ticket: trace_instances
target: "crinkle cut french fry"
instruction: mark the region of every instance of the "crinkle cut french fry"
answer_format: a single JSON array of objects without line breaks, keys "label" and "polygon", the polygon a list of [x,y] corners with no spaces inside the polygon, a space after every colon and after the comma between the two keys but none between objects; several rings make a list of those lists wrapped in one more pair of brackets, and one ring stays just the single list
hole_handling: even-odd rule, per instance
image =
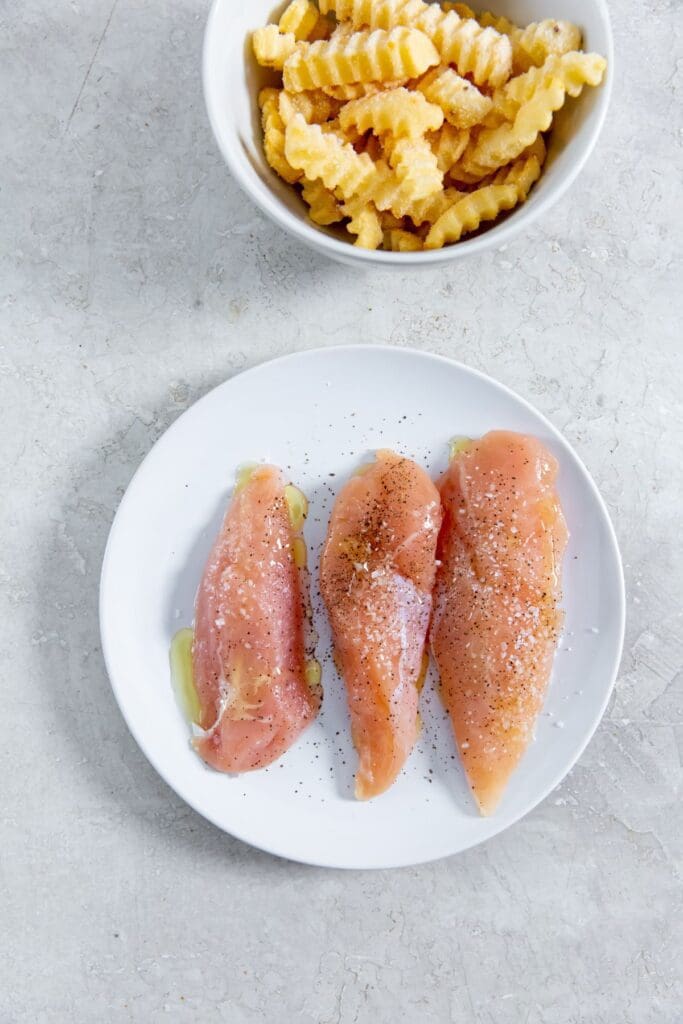
[{"label": "crinkle cut french fry", "polygon": [[399,218],[410,215],[415,206],[421,202],[420,189],[413,181],[400,179],[395,171],[383,160],[378,160],[374,166],[375,170],[366,187],[355,199],[360,202],[372,202],[378,211],[390,211],[395,217]]},{"label": "crinkle cut french fry", "polygon": [[307,40],[317,24],[320,14],[316,5],[309,0],[292,0],[281,16],[278,25],[279,31],[283,33],[292,33],[297,40]]},{"label": "crinkle cut french fry", "polygon": [[285,87],[291,91],[366,81],[418,76],[438,62],[438,54],[428,37],[416,29],[398,27],[388,32],[380,30],[358,32],[342,39],[300,44],[285,63],[283,73]]},{"label": "crinkle cut french fry", "polygon": [[504,17],[485,12],[478,19],[483,26],[491,27],[509,37],[512,45],[513,73],[518,74],[527,70],[533,65],[540,66],[550,55],[560,55],[581,48],[581,31],[577,26],[567,21],[548,19],[531,24],[524,28],[519,27]]},{"label": "crinkle cut french fry", "polygon": [[301,171],[292,167],[285,155],[285,126],[279,111],[279,94],[277,89],[271,88],[264,88],[259,95],[263,133],[264,152],[268,163],[282,179],[291,184],[295,183],[301,176]]},{"label": "crinkle cut french fry", "polygon": [[460,76],[470,75],[476,85],[499,86],[509,79],[512,69],[512,49],[509,39],[492,29],[483,27],[474,19],[463,20],[453,11],[444,13],[433,4],[426,4],[424,13],[417,19],[416,24],[434,43],[444,63],[454,64]]},{"label": "crinkle cut french fry", "polygon": [[436,130],[443,124],[444,116],[440,107],[428,101],[422,93],[403,88],[399,88],[349,102],[340,110],[339,121],[341,126],[345,131],[353,127],[361,133],[371,130],[376,134],[389,133],[395,136],[419,137],[430,131]]},{"label": "crinkle cut french fry", "polygon": [[563,106],[567,93],[563,84],[558,78],[550,77],[535,93],[528,102],[521,106],[513,123],[506,123],[497,128],[483,130],[465,152],[462,159],[462,165],[465,172],[475,176],[483,170],[484,174],[512,161],[526,148],[532,144],[540,133],[546,131],[552,122],[553,114]]},{"label": "crinkle cut french fry", "polygon": [[286,61],[297,49],[297,41],[295,36],[291,33],[284,34],[280,32],[277,25],[269,25],[265,27],[256,29],[252,35],[252,43],[254,54],[258,63],[262,66],[278,70],[282,70]]},{"label": "crinkle cut french fry", "polygon": [[320,4],[322,10],[335,11],[339,21],[350,21],[355,28],[389,29],[398,25],[410,26],[421,30],[432,40],[445,63],[453,63],[461,75],[471,74],[477,86],[486,83],[494,87],[501,84],[509,78],[512,68],[512,47],[508,37],[489,27],[482,26],[474,19],[462,19],[454,10],[444,11],[437,3],[426,3],[422,0],[329,0]]},{"label": "crinkle cut french fry", "polygon": [[345,204],[342,209],[345,215],[349,217],[347,229],[350,233],[357,236],[354,244],[358,247],[375,250],[383,243],[383,231],[380,216],[372,202],[365,202],[356,200]]},{"label": "crinkle cut french fry", "polygon": [[319,125],[309,125],[300,114],[296,114],[285,128],[285,155],[290,164],[301,171],[311,180],[319,178],[330,191],[338,190],[340,195],[346,199],[362,191],[374,174],[374,162],[365,154],[357,154],[351,145],[332,132],[324,133]]},{"label": "crinkle cut french fry", "polygon": [[513,78],[494,93],[493,100],[494,109],[506,119],[513,120],[521,106],[529,101],[537,90],[551,77],[559,79],[568,95],[574,98],[578,96],[585,85],[596,86],[601,83],[606,67],[606,60],[597,54],[572,51],[558,56],[550,55],[541,67],[532,67],[528,71]]},{"label": "crinkle cut french fry", "polygon": [[439,170],[437,159],[428,141],[424,138],[413,139],[405,137],[392,142],[388,153],[390,166],[394,169],[398,180],[405,186],[410,188],[412,197],[417,201],[428,197],[441,190],[443,182],[443,173]]},{"label": "crinkle cut french fry", "polygon": [[492,99],[480,91],[473,83],[459,75],[450,67],[438,67],[427,72],[417,83],[417,88],[431,103],[439,106],[443,112],[445,117],[454,127],[464,129],[470,128],[483,121],[493,106]]},{"label": "crinkle cut french fry", "polygon": [[453,205],[467,194],[452,187],[448,187],[436,194],[412,205],[410,209],[410,218],[415,225],[427,224],[431,225]]},{"label": "crinkle cut french fry", "polygon": [[467,195],[450,207],[432,226],[425,241],[425,249],[436,249],[448,244],[459,241],[462,235],[476,230],[483,221],[496,219],[502,211],[512,209],[519,201],[519,194],[516,185],[486,186]]},{"label": "crinkle cut french fry", "polygon": [[301,113],[305,120],[309,123],[321,124],[337,116],[340,109],[341,104],[324,93],[320,90],[316,90],[297,93],[290,93],[286,90],[281,90],[279,94],[279,108],[280,114],[286,125],[296,113]]},{"label": "crinkle cut french fry", "polygon": [[491,184],[496,185],[514,185],[517,189],[519,202],[525,201],[532,187],[541,175],[542,162],[537,155],[523,156],[512,164],[505,168],[501,168],[493,177]]},{"label": "crinkle cut french fry", "polygon": [[423,242],[417,234],[401,229],[392,229],[384,232],[384,248],[390,251],[404,252],[419,251],[423,249]]},{"label": "crinkle cut french fry", "polygon": [[313,180],[303,179],[302,197],[308,206],[310,219],[315,223],[322,226],[328,226],[342,220],[344,215],[333,193],[326,188],[320,179]]},{"label": "crinkle cut french fry", "polygon": [[450,123],[446,123],[436,132],[432,133],[427,137],[437,158],[437,165],[442,172],[448,173],[461,157],[467,146],[470,138],[470,131],[456,129]]},{"label": "crinkle cut french fry", "polygon": [[559,55],[581,48],[582,36],[580,29],[575,25],[567,21],[558,21],[551,19],[547,19],[527,26],[516,39],[517,64],[523,70],[525,64],[529,65],[533,64],[539,66],[551,55]]}]

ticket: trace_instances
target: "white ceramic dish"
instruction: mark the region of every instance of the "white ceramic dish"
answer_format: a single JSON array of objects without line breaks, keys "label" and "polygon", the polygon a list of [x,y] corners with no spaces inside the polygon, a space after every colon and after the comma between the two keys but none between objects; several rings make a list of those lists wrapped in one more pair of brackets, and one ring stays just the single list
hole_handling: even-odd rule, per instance
[{"label": "white ceramic dish", "polygon": [[203,84],[208,115],[217,143],[233,176],[260,209],[292,235],[325,255],[352,265],[435,266],[505,244],[563,196],[585,164],[594,147],[607,113],[614,73],[612,32],[605,0],[498,0],[490,5],[496,11],[521,24],[545,18],[570,19],[582,27],[585,49],[600,53],[608,59],[607,77],[599,89],[586,89],[578,100],[569,102],[556,118],[548,160],[542,177],[527,201],[500,223],[480,235],[441,250],[415,253],[376,252],[356,248],[338,231],[318,228],[309,221],[305,206],[294,189],[278,178],[266,163],[262,151],[257,96],[260,87],[273,79],[253,61],[249,39],[252,29],[268,23],[286,5],[269,0],[256,0],[239,4],[232,0],[214,0],[205,32],[203,59]]},{"label": "white ceramic dish", "polygon": [[[623,578],[616,541],[605,507],[584,467],[562,436],[523,400],[490,379],[459,364],[420,352],[378,347],[345,347],[301,353],[256,367],[220,385],[181,416],[152,449],[129,486],[112,527],[102,570],[100,615],[103,651],[116,698],[138,744],[167,783],[201,814],[221,828],[262,849],[306,863],[351,868],[383,868],[428,861],[461,851],[502,831],[538,804],[564,777],[583,750],[603,714],[620,660],[624,623]],[[418,458],[436,475],[446,464],[448,439],[455,434],[477,436],[495,427],[534,433],[550,446],[560,461],[559,490],[571,534],[564,575],[566,631],[535,741],[513,778],[498,812],[487,820],[476,815],[431,678],[420,702],[425,728],[407,767],[388,794],[366,804],[351,798],[355,757],[350,742],[344,690],[329,657],[330,637],[317,592],[313,594],[326,699],[320,717],[278,764],[259,772],[233,778],[208,770],[189,747],[189,729],[177,706],[170,684],[168,652],[173,632],[192,621],[194,596],[211,542],[217,531],[238,465],[251,460],[271,461],[286,468],[311,499],[306,530],[310,565],[315,568],[334,493],[359,463],[378,447],[389,446]]]}]

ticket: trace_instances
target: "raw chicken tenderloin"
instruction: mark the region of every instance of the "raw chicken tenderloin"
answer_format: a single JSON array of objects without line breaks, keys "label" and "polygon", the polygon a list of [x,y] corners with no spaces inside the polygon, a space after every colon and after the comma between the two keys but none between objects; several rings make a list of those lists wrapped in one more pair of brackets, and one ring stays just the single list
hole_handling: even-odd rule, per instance
[{"label": "raw chicken tenderloin", "polygon": [[379,451],[375,461],[349,480],[338,497],[333,510],[321,562],[321,590],[331,621],[337,662],[346,685],[351,718],[352,736],[359,758],[355,791],[357,799],[367,799],[383,793],[394,781],[413,748],[418,732],[418,692],[431,608],[431,595],[435,572],[435,548],[441,520],[439,493],[425,472],[411,460],[389,451]]},{"label": "raw chicken tenderloin", "polygon": [[450,716],[462,762],[481,814],[494,812],[511,775],[532,738],[536,719],[545,695],[562,620],[560,580],[561,564],[568,534],[555,488],[558,467],[555,458],[534,438],[507,432],[491,432],[478,441],[461,444],[439,484],[444,513],[437,554],[439,560],[430,643],[439,670],[441,695]]},{"label": "raw chicken tenderloin", "polygon": [[[305,512],[305,500],[299,491],[288,486],[279,468],[260,465],[244,476],[235,491],[207,563],[196,600],[195,631],[192,653],[193,679],[201,711],[195,747],[204,760],[220,771],[242,772],[266,766],[283,755],[318,712],[321,700],[318,669],[307,650],[310,625],[305,549],[301,533]],[[292,494],[296,508],[290,512]]]}]

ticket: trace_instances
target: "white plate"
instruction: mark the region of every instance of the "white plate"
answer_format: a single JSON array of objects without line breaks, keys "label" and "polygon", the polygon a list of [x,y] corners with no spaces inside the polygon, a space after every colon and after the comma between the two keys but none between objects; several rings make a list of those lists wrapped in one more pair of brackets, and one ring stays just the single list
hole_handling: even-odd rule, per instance
[{"label": "white plate", "polygon": [[[218,827],[264,850],[302,862],[346,868],[383,868],[419,863],[456,853],[499,833],[533,808],[560,782],[582,752],[604,712],[619,664],[624,628],[623,577],[616,540],[604,504],[581,462],[561,435],[527,403],[496,382],[457,363],[420,352],[382,347],[348,347],[304,352],[261,365],[220,385],[180,417],[152,449],[130,484],[112,526],[102,571],[100,611],[103,652],[116,698],[135,739],[158,772],[183,799]],[[325,692],[323,712],[299,741],[274,767],[233,778],[207,769],[189,746],[189,732],[170,687],[168,651],[173,632],[192,622],[194,593],[230,492],[237,465],[258,459],[282,465],[310,499],[307,529],[310,565],[315,566],[334,494],[360,462],[378,447],[392,447],[419,460],[435,475],[446,465],[448,439],[454,435],[478,436],[495,427],[533,433],[545,441],[560,461],[559,491],[571,534],[564,570],[566,630],[535,741],[514,776],[497,814],[485,820],[477,815],[456,756],[450,730],[430,680],[420,701],[425,729],[403,773],[388,793],[365,804],[351,798],[355,758],[350,739],[343,687],[328,656],[331,638],[314,588],[314,601]]]}]

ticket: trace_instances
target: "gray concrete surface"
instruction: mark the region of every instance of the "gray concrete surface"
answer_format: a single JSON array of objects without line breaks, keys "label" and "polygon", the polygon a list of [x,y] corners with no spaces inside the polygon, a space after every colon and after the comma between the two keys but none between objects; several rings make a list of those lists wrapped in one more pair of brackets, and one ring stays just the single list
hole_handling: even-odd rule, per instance
[{"label": "gray concrete surface", "polygon": [[[315,258],[266,222],[240,193],[221,163],[204,118],[198,71],[205,4],[130,0],[2,0],[1,9],[0,415],[3,467],[0,640],[3,670],[0,869],[0,1023],[156,1022],[251,1024],[579,1024],[681,1022],[681,617],[681,207],[680,114],[681,10],[678,0],[612,4],[619,60],[614,105],[596,155],[568,197],[521,240],[505,250],[423,276],[353,272]],[[137,464],[166,427],[199,395],[242,368],[287,350],[365,340],[415,346],[458,357],[520,391],[564,430],[591,469],[613,513],[626,564],[629,621],[624,659],[614,698],[593,742],[562,787],[528,818],[484,847],[432,866],[375,874],[315,870],[276,860],[221,834],[181,803],[148,766],[128,733],[109,691],[98,644],[97,593],[100,559],[115,508]]]}]

